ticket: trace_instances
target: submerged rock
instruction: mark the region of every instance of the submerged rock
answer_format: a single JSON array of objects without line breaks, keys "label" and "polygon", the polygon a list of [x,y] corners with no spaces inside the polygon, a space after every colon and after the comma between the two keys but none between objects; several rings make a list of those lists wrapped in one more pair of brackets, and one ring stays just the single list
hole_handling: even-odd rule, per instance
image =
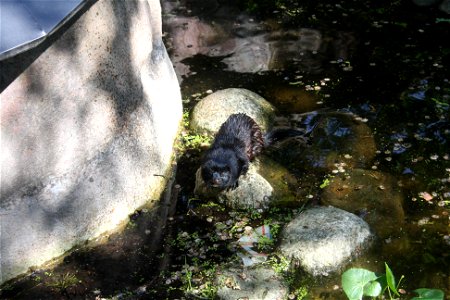
[{"label": "submerged rock", "polygon": [[238,88],[228,88],[230,89],[219,90],[214,93],[209,95],[200,101],[195,107],[192,112],[191,119],[191,128],[197,132],[205,132],[212,133],[217,132],[220,127],[231,114],[240,113],[244,113],[253,118],[265,133],[270,128],[274,117],[275,108],[267,101],[262,97],[250,90]]},{"label": "submerged rock", "polygon": [[240,299],[257,300],[272,300],[286,299],[288,294],[288,287],[280,275],[276,274],[274,270],[268,267],[260,266],[253,268],[230,268],[218,273],[216,277],[216,283],[219,287],[217,294],[217,299],[228,300]]},{"label": "submerged rock", "polygon": [[376,154],[376,144],[370,127],[360,118],[353,114],[344,112],[322,111],[317,111],[308,113],[293,115],[290,122],[295,124],[299,127],[305,128],[310,135],[310,146],[305,148],[301,140],[290,139],[280,144],[272,155],[275,159],[294,165],[299,168],[322,170],[328,171],[337,170],[341,166],[344,168],[352,168],[356,167],[360,168],[369,166]]},{"label": "submerged rock", "polygon": [[329,185],[324,189],[321,200],[323,205],[331,205],[362,216],[370,225],[378,236],[384,238],[401,229],[405,216],[402,205],[403,201],[403,195],[397,185],[396,179],[391,175],[377,171],[356,169],[347,172],[348,175],[335,177],[331,180]]},{"label": "submerged rock", "polygon": [[293,261],[298,263],[305,271],[315,276],[320,275],[328,275],[329,272],[337,271],[347,263],[351,257],[355,256],[368,244],[371,234],[368,224],[363,220],[355,215],[340,209],[332,207],[316,207],[307,210],[300,214],[287,225],[282,233],[280,248],[282,254]]},{"label": "submerged rock", "polygon": [[304,87],[280,85],[281,86],[272,86],[268,87],[267,95],[266,97],[272,101],[280,111],[292,114],[293,113],[302,113],[316,110],[320,108],[320,105],[316,103],[320,100],[316,92],[306,91]]}]

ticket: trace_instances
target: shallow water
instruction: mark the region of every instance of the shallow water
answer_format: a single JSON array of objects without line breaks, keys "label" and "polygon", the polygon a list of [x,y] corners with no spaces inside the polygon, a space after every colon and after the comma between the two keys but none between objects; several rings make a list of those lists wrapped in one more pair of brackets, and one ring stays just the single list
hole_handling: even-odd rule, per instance
[{"label": "shallow water", "polygon": [[[447,69],[450,59],[448,35],[450,27],[439,20],[449,17],[434,7],[418,7],[411,3],[398,2],[387,5],[365,2],[328,2],[299,4],[299,13],[292,17],[288,11],[269,12],[262,17],[240,12],[232,7],[215,6],[208,12],[197,13],[192,7],[178,8],[176,15],[182,15],[184,27],[180,29],[168,17],[165,27],[169,48],[181,81],[186,108],[190,109],[197,101],[212,91],[232,87],[242,87],[257,92],[277,107],[279,111],[278,123],[300,126],[295,122],[296,114],[316,110],[330,109],[354,114],[369,127],[374,137],[376,148],[375,156],[364,165],[346,166],[347,171],[362,167],[393,179],[403,202],[404,222],[378,239],[370,252],[349,265],[382,272],[386,261],[398,277],[405,275],[404,287],[409,291],[419,287],[441,288],[449,293],[449,262],[450,154],[448,144],[450,129],[449,119],[450,77]],[[314,196],[307,204],[320,203],[321,190],[318,186],[326,176],[334,176],[335,172],[320,167],[320,161],[305,159],[303,149],[296,155],[278,150],[270,151],[272,158],[281,160],[298,178],[297,190],[300,197]],[[313,298],[342,297],[342,290],[336,289],[340,284],[340,276],[332,276],[314,283],[309,295]],[[326,132],[335,136],[346,135],[348,128],[344,125],[327,123]],[[380,228],[388,226],[383,215],[376,215],[373,220]],[[365,217],[371,211],[363,211],[360,216]],[[319,150],[329,147],[322,143]],[[346,148],[336,143],[335,148]]]},{"label": "shallow water", "polygon": [[[369,1],[302,3],[297,6],[257,15],[229,2],[193,1],[162,1],[166,45],[180,80],[185,108],[188,112],[198,100],[218,89],[241,87],[259,93],[279,109],[277,124],[308,128],[318,126],[314,151],[281,146],[267,153],[270,158],[286,166],[296,179],[288,184],[300,200],[287,208],[278,208],[266,213],[245,214],[231,211],[193,195],[194,174],[199,164],[200,150],[187,147],[179,158],[175,183],[179,185],[165,198],[166,208],[155,212],[144,209],[133,214],[124,233],[105,237],[106,244],[77,250],[54,269],[39,269],[16,283],[3,286],[1,297],[23,299],[92,299],[115,296],[120,299],[178,299],[190,295],[195,298],[208,298],[215,290],[211,287],[215,270],[222,264],[231,260],[236,261],[237,238],[246,225],[256,227],[269,220],[280,227],[304,206],[324,204],[325,194],[320,186],[325,179],[343,176],[361,168],[375,172],[384,179],[390,178],[402,202],[405,222],[391,229],[387,217],[362,209],[358,214],[376,224],[384,234],[375,241],[369,252],[351,262],[349,266],[363,267],[375,271],[382,271],[386,261],[398,277],[405,276],[402,286],[407,292],[420,287],[439,288],[450,294],[449,223],[450,199],[449,101],[450,88],[448,68],[450,64],[449,23],[438,20],[450,18],[435,7],[418,7],[409,2],[373,3]],[[370,129],[375,148],[371,159],[354,160],[356,153],[346,152],[346,139],[352,126],[333,118],[325,120],[299,118],[299,114],[316,110],[351,115]],[[297,274],[294,289],[305,286],[310,299],[345,299],[340,284],[340,273],[317,279]],[[336,151],[336,166],[329,169],[321,158]],[[361,134],[356,140],[360,145],[357,154],[370,148]],[[158,226],[161,230],[155,232],[154,215],[167,216]],[[387,187],[379,186],[380,194]],[[161,242],[155,244],[154,239],[159,237]]]}]

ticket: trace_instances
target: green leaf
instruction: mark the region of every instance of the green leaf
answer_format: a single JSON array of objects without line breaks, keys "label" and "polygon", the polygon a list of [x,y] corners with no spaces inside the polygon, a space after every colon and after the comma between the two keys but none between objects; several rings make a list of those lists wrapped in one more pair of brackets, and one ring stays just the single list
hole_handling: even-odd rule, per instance
[{"label": "green leaf", "polygon": [[387,283],[391,291],[394,292],[395,295],[400,296],[400,295],[397,290],[394,274],[393,273],[387,264],[388,263],[385,263],[386,271],[386,277]]},{"label": "green leaf", "polygon": [[420,296],[412,298],[411,300],[423,299],[430,300],[443,300],[444,298],[444,293],[442,290],[438,289],[433,289],[424,288],[420,288],[413,291],[419,295]]},{"label": "green leaf", "polygon": [[373,281],[368,283],[364,286],[363,293],[364,296],[376,297],[381,294],[382,289],[381,284],[377,281]]},{"label": "green leaf", "polygon": [[[377,277],[375,273],[364,269],[352,268],[342,273],[342,287],[345,293],[350,300],[361,300],[366,291],[372,294],[376,292],[378,288],[376,286],[373,282],[376,281]],[[379,291],[381,291],[381,287],[380,285]]]},{"label": "green leaf", "polygon": [[330,184],[330,180],[328,178],[324,179],[324,180],[320,186],[321,190],[322,189],[329,185]]}]

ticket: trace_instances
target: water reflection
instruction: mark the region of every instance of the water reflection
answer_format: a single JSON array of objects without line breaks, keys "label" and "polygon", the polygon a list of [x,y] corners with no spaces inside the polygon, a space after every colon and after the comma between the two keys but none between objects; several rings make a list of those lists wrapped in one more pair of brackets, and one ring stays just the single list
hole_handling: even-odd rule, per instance
[{"label": "water reflection", "polygon": [[259,23],[244,13],[234,12],[231,18],[220,10],[211,11],[206,18],[195,16],[189,16],[189,10],[184,10],[185,14],[180,13],[180,6],[171,1],[164,1],[163,6],[166,13],[164,20],[164,31],[168,33],[166,44],[171,54],[172,61],[180,80],[191,73],[189,66],[182,61],[199,54],[211,57],[223,57],[222,61],[226,66],[226,70],[242,73],[254,73],[287,68],[290,64],[295,64],[296,68],[304,72],[315,74],[322,72],[326,64],[332,62],[347,61],[356,42],[351,32],[336,32],[331,35],[325,34],[318,30],[309,28],[286,29],[272,19]]}]

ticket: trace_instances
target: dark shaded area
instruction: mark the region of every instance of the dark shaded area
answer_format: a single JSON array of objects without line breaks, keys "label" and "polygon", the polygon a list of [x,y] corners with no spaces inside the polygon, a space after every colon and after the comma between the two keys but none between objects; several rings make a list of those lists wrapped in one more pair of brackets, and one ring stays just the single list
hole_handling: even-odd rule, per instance
[{"label": "dark shaded area", "polygon": [[45,37],[42,41],[38,39],[36,46],[31,48],[12,57],[10,57],[0,61],[0,93],[26,69],[49,47],[65,33],[80,17],[82,15],[98,0],[86,0],[82,8],[75,14],[62,26],[52,34]]},{"label": "dark shaded area", "polygon": [[[190,87],[207,86],[214,90],[232,86],[247,88],[267,96],[266,92],[271,86],[290,85],[296,75],[303,75],[303,86],[320,78],[328,77],[333,79],[332,84],[322,88],[321,93],[332,91],[333,101],[327,101],[327,105],[339,106],[370,101],[382,104],[395,103],[405,89],[425,77],[433,76],[434,81],[444,80],[448,75],[441,67],[450,64],[450,40],[445,38],[450,34],[449,22],[438,22],[439,19],[448,19],[447,15],[435,6],[427,7],[417,7],[410,1],[385,2],[357,1],[339,3],[323,1],[319,2],[280,1],[286,4],[284,11],[276,5],[277,1],[238,1],[241,9],[249,9],[259,17],[258,21],[262,22],[282,20],[285,30],[301,28],[313,28],[319,30],[323,36],[322,47],[317,54],[306,53],[303,57],[288,57],[289,64],[283,69],[257,74],[228,72],[223,61],[224,57],[212,57],[198,55],[183,61],[191,66],[197,76],[186,76],[182,91],[187,95],[196,93]],[[201,18],[207,20],[215,16],[222,16],[217,10]],[[288,13],[295,10],[298,6],[298,14]],[[254,36],[255,32],[247,32],[248,36]],[[274,14],[275,9],[280,12]],[[284,43],[280,42],[281,49]],[[348,66],[350,71],[345,71]]]},{"label": "dark shaded area", "polygon": [[[78,299],[93,298],[97,295],[114,295],[127,290],[133,291],[150,278],[157,278],[159,274],[170,266],[171,260],[164,245],[164,235],[172,232],[173,224],[167,220],[174,215],[179,194],[179,187],[173,185],[174,178],[169,183],[160,203],[153,210],[142,209],[129,216],[129,222],[124,232],[120,234],[116,233],[102,238],[88,247],[81,245],[75,248],[71,254],[65,257],[61,263],[53,270],[37,270],[32,272],[30,276],[17,281],[10,287],[8,283],[2,286],[1,295],[3,299]],[[67,273],[77,278],[70,285],[66,277]],[[162,261],[159,257],[168,257]],[[65,281],[68,286],[63,286]]]}]

